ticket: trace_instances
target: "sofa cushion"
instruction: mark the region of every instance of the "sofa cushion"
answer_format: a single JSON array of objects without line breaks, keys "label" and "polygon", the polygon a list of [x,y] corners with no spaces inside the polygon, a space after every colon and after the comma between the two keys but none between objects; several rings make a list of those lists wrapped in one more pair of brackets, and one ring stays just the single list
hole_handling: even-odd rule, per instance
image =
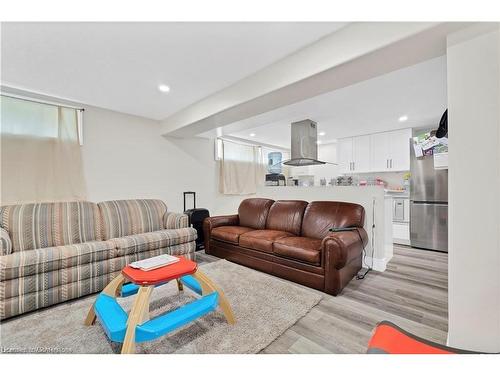
[{"label": "sofa cushion", "polygon": [[302,223],[302,227],[301,236],[319,239],[326,237],[330,233],[329,229],[333,227],[337,228],[348,227],[363,227],[364,223],[364,208],[360,205],[352,203],[329,201],[316,201],[311,203],[306,207]]},{"label": "sofa cushion", "polygon": [[211,237],[218,240],[231,243],[238,244],[240,235],[253,230],[252,228],[237,226],[220,226],[222,227],[217,227],[213,229],[211,233]]},{"label": "sofa cushion", "polygon": [[272,253],[273,249],[273,242],[281,238],[286,237],[293,236],[293,234],[283,231],[271,230],[254,230],[240,235],[239,244],[240,246],[269,253]]},{"label": "sofa cushion", "polygon": [[117,249],[118,256],[120,256],[148,251],[191,242],[196,240],[197,236],[197,231],[193,228],[183,228],[179,229],[168,229],[121,237],[109,240],[114,243]]},{"label": "sofa cushion", "polygon": [[242,201],[238,209],[239,221],[239,225],[256,229],[264,229],[265,227],[268,214],[270,208],[274,202],[274,201],[270,199],[260,198],[250,198]]},{"label": "sofa cushion", "polygon": [[82,201],[80,202],[65,202],[43,203],[23,204],[0,207],[1,225],[9,233],[12,243],[12,251],[14,252],[60,246],[101,240],[101,222],[98,208],[95,203]]},{"label": "sofa cushion", "polygon": [[15,252],[8,255],[0,256],[0,279],[1,281],[62,269],[113,258],[117,256],[117,251],[114,243],[110,241],[96,241],[70,245]]},{"label": "sofa cushion", "polygon": [[322,240],[304,237],[287,237],[285,238],[281,238],[275,241],[273,245],[273,253],[276,255],[304,262],[315,265],[320,265],[321,261],[321,248]]},{"label": "sofa cushion", "polygon": [[266,224],[266,229],[269,229],[288,232],[298,236],[300,234],[303,215],[304,211],[308,204],[306,201],[296,200],[281,200],[273,203],[268,214]]},{"label": "sofa cushion", "polygon": [[148,232],[161,231],[164,227],[163,219],[167,210],[165,203],[161,200],[147,199],[135,199],[133,200],[121,200],[107,201],[98,203],[99,208],[102,216],[103,226],[103,236],[105,240]]}]

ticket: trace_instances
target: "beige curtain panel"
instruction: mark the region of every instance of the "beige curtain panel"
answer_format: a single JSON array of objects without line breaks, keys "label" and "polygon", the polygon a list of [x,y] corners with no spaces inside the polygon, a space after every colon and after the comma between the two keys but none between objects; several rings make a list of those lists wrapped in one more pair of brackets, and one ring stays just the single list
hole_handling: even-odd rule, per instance
[{"label": "beige curtain panel", "polygon": [[86,192],[78,134],[77,109],[66,108],[2,96],[1,101],[1,188],[0,197],[2,205],[33,202],[85,200]]},{"label": "beige curtain panel", "polygon": [[265,175],[265,168],[262,158],[262,151],[260,147],[240,144],[228,141],[222,141],[222,152],[219,169],[220,181],[219,180],[220,193],[228,195],[238,195],[255,194],[257,191],[257,187],[264,183]]}]

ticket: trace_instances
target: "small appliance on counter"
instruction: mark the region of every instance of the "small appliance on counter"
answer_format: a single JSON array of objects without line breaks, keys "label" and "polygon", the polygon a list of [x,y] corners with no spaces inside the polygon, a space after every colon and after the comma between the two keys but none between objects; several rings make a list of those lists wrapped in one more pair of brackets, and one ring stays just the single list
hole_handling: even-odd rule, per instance
[{"label": "small appliance on counter", "polygon": [[284,175],[283,174],[273,173],[269,173],[271,174],[266,174],[265,183],[266,186],[285,186],[286,184],[286,179]]},{"label": "small appliance on counter", "polygon": [[307,187],[314,186],[314,175],[300,175],[302,176],[297,176],[298,184],[298,186]]},{"label": "small appliance on counter", "polygon": [[286,179],[282,172],[282,167],[281,163],[282,159],[282,152],[270,152],[268,155],[268,162],[267,169],[269,173],[265,175],[265,186],[286,186]]},{"label": "small appliance on counter", "polygon": [[354,184],[353,176],[349,175],[351,176],[341,176],[337,177],[336,184],[338,186],[353,186]]},{"label": "small appliance on counter", "polygon": [[268,155],[268,164],[267,168],[269,173],[272,174],[281,174],[282,172],[282,164],[281,166],[282,158],[282,153],[280,152],[270,152]]},{"label": "small appliance on counter", "polygon": [[[204,219],[210,216],[208,210],[204,208],[196,208],[196,192],[189,191],[183,192],[184,204],[184,213],[189,217],[189,223],[197,232],[196,247],[196,251],[203,250],[204,248],[204,244],[203,223]],[[186,209],[186,198],[189,194],[193,196],[193,209]]]}]

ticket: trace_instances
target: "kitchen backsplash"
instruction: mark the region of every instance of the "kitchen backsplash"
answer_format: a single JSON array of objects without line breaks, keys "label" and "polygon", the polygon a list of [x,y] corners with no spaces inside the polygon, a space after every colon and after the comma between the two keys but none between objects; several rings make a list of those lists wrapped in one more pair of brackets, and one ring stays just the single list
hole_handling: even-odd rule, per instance
[{"label": "kitchen backsplash", "polygon": [[359,174],[359,177],[363,179],[374,178],[379,178],[383,180],[387,183],[387,189],[395,189],[399,188],[404,187],[404,176],[409,172],[379,172],[377,173],[369,173]]}]

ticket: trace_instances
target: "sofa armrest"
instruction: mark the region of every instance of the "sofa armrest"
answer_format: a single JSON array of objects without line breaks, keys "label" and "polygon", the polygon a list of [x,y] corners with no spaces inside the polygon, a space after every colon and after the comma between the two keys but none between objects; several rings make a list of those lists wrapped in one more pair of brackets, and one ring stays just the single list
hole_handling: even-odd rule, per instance
[{"label": "sofa armrest", "polygon": [[335,232],[325,237],[322,242],[323,257],[325,266],[330,265],[337,269],[340,269],[353,260],[357,258],[362,254],[363,248],[368,242],[367,232],[362,228],[358,228],[350,231]]},{"label": "sofa armrest", "polygon": [[237,215],[227,215],[223,216],[217,216],[206,218],[204,221],[204,226],[209,225],[211,229],[222,226],[235,226],[239,225],[239,216]]},{"label": "sofa armrest", "polygon": [[325,271],[325,292],[334,295],[338,295],[354,276],[358,273],[362,266],[362,260],[363,248],[368,242],[367,232],[362,228],[356,230],[333,233],[324,238],[322,242],[322,249],[323,263]]},{"label": "sofa armrest", "polygon": [[0,227],[0,255],[7,255],[12,253],[12,242],[8,233],[3,227]]},{"label": "sofa armrest", "polygon": [[186,214],[170,212],[166,212],[163,218],[163,224],[165,229],[176,229],[185,228],[189,227],[189,218]]},{"label": "sofa armrest", "polygon": [[224,216],[217,216],[205,218],[203,224],[204,242],[205,248],[205,252],[210,255],[210,246],[209,246],[211,235],[212,229],[223,226],[235,226],[239,225],[239,215],[226,215]]}]

